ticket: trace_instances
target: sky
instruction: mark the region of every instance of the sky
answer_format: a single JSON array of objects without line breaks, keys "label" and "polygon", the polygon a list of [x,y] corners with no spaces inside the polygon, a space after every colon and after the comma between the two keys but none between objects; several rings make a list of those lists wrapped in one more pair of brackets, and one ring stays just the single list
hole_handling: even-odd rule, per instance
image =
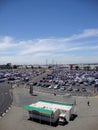
[{"label": "sky", "polygon": [[65,64],[94,63],[98,63],[98,0],[0,0],[0,64],[12,63],[13,64],[46,64],[47,60],[47,64]]}]

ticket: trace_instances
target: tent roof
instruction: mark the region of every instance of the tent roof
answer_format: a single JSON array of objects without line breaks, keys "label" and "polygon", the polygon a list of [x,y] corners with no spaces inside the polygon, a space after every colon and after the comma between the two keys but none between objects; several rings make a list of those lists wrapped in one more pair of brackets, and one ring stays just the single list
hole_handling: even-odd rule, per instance
[{"label": "tent roof", "polygon": [[35,112],[46,114],[51,115],[53,111],[51,110],[49,110],[47,109],[34,107],[28,105],[26,106],[22,107],[29,111],[37,111]]},{"label": "tent roof", "polygon": [[64,104],[66,103],[57,102],[45,100],[39,100],[40,102],[44,102],[54,104],[67,106],[73,106],[73,104],[68,104],[70,103]]}]

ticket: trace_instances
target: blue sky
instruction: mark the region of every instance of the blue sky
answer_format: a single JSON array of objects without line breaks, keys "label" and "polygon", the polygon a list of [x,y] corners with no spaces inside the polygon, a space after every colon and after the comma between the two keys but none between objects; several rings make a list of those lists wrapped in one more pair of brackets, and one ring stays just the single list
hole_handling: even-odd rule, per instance
[{"label": "blue sky", "polygon": [[0,3],[0,64],[4,64],[10,62],[13,64],[45,64],[46,59],[48,63],[52,63],[52,61],[59,64],[60,63],[66,64],[71,63],[93,63],[98,62],[98,57],[97,59],[98,53],[98,0],[1,0]]}]

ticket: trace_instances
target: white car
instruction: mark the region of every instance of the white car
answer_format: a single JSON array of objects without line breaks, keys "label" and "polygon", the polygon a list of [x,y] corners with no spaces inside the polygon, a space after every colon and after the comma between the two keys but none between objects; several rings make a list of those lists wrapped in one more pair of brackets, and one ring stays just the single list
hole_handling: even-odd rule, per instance
[{"label": "white car", "polygon": [[54,89],[58,89],[59,87],[59,85],[55,85],[54,88]]},{"label": "white car", "polygon": [[47,88],[52,89],[53,87],[53,85],[51,85]]}]

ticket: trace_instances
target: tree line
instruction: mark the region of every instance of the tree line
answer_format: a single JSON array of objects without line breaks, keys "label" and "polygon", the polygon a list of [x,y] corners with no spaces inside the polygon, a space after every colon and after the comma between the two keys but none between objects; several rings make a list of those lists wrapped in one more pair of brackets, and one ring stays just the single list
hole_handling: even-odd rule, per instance
[{"label": "tree line", "polygon": [[18,65],[12,65],[8,63],[6,64],[0,65],[0,69],[17,69],[18,67]]}]

